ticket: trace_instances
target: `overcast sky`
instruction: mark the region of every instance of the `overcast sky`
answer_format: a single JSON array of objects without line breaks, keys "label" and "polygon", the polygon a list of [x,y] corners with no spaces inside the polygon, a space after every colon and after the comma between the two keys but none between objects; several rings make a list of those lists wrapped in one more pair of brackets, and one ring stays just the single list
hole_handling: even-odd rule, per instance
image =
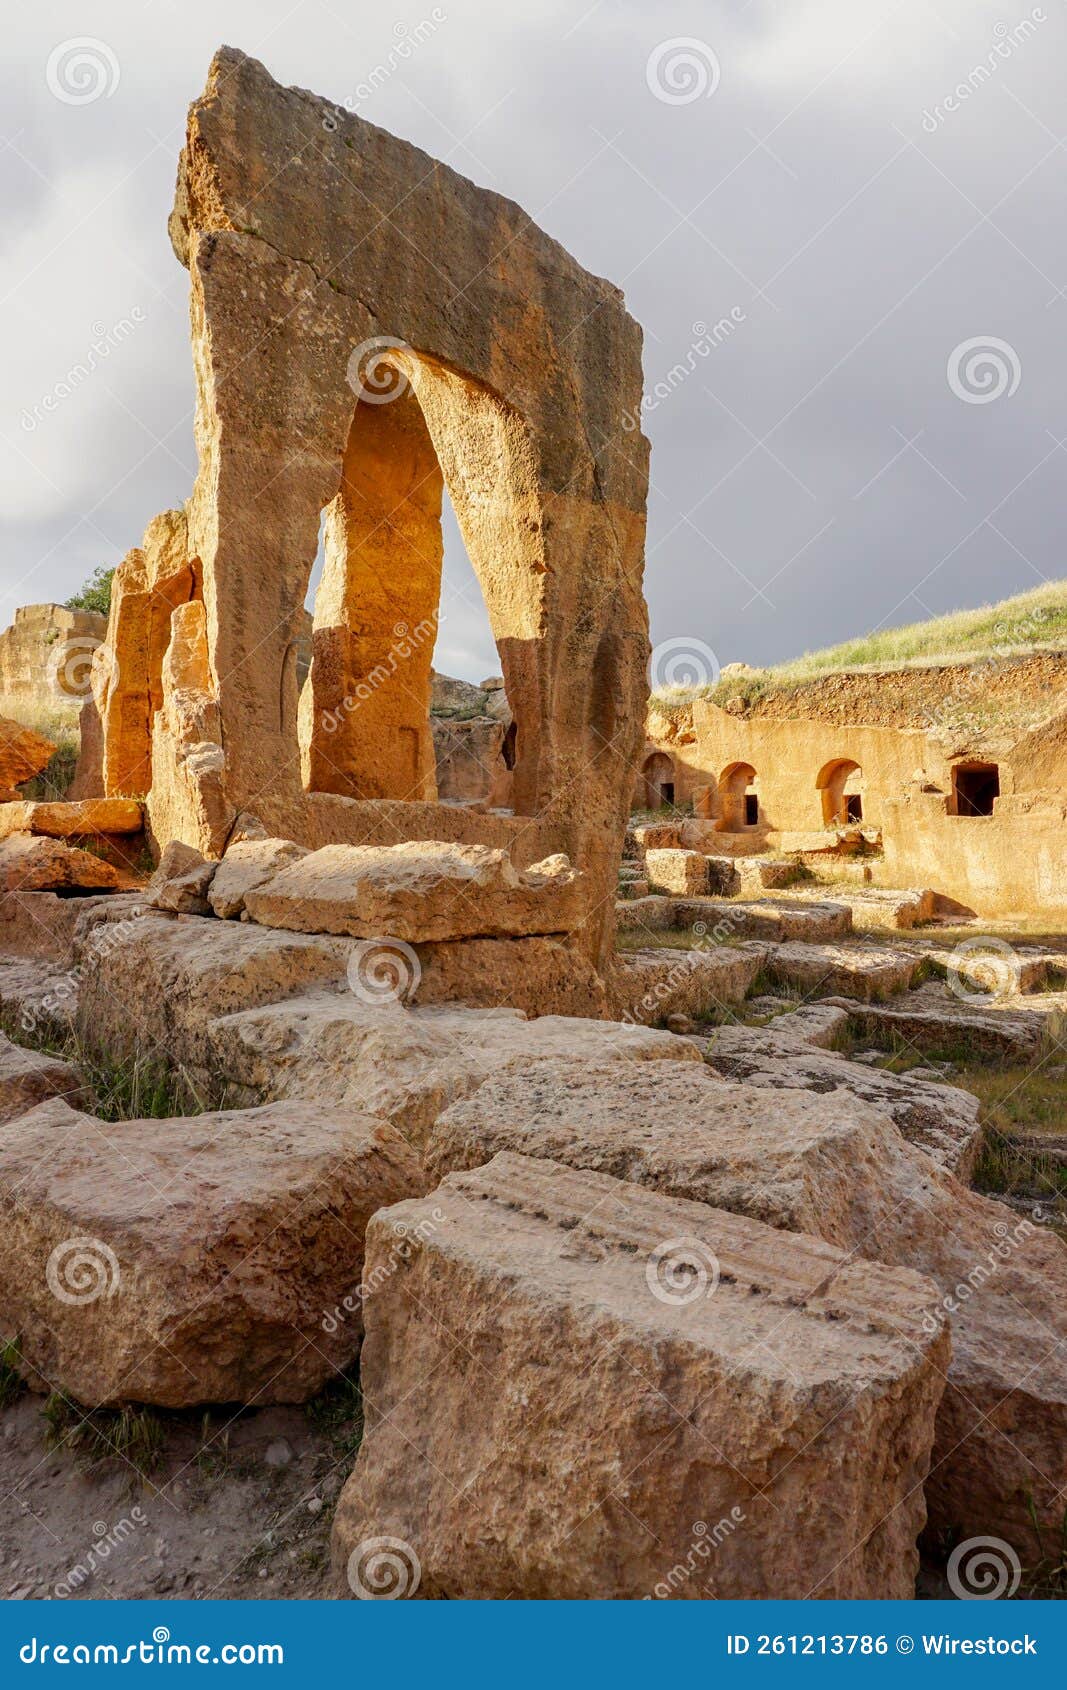
[{"label": "overcast sky", "polygon": [[[3,371],[0,626],[19,604],[66,597],[99,563],[117,563],[155,512],[183,502],[195,473],[186,275],[165,234],[187,104],[201,89],[213,49],[224,40],[262,59],[275,78],[326,94],[518,202],[587,267],[619,284],[645,333],[646,432],[653,443],[646,577],[654,643],[700,639],[724,662],[771,662],[850,635],[988,601],[1062,575],[1067,305],[1067,172],[1061,139],[1067,32],[1062,0],[1035,7],[970,0],[787,0],[676,4],[671,0],[440,0],[210,0],[5,0],[5,51],[0,77],[0,329]],[[437,667],[477,680],[499,668],[469,567],[450,528]],[[97,342],[97,370],[63,397],[66,376]],[[423,22],[414,50],[397,48]]]}]

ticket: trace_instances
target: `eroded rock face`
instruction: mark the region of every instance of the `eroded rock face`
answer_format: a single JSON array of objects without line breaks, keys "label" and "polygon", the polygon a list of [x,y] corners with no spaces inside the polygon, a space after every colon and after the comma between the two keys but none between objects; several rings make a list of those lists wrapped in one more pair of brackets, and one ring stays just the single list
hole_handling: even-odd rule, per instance
[{"label": "eroded rock face", "polygon": [[565,859],[554,860],[550,870],[541,874],[537,864],[520,876],[505,851],[484,846],[421,841],[392,846],[362,847],[335,845],[307,854],[246,894],[245,907],[252,919],[260,924],[306,932],[331,933],[370,939],[387,937],[409,941],[431,941],[569,931],[579,911],[580,885]]},{"label": "eroded rock face", "polygon": [[[350,1110],[341,1115],[292,1103],[248,1111],[149,1121],[102,1122],[50,1101],[0,1129],[0,1300],[4,1337],[20,1339],[19,1364],[35,1389],[61,1389],[86,1406],[133,1401],[178,1408],[208,1402],[298,1402],[315,1393],[357,1353],[361,1329],[358,1297],[366,1223],[374,1211],[423,1189],[417,1160],[385,1123]],[[349,1297],[350,1319],[324,1326],[324,1318]]]},{"label": "eroded rock face", "polygon": [[670,1014],[682,1014],[698,1020],[713,1018],[722,1010],[741,1001],[754,982],[766,958],[769,947],[750,943],[736,946],[712,946],[705,950],[656,947],[620,953],[613,974],[616,1014],[621,1019],[652,1025],[662,1025]]},{"label": "eroded rock face", "polygon": [[[366,1331],[361,1367],[367,1414],[367,1434],[334,1518],[334,1566],[338,1594],[358,1594],[374,1538],[400,1538],[418,1559],[421,1597],[506,1598],[906,1597],[913,1591],[925,1474],[948,1346],[946,1329],[925,1333],[922,1318],[935,1289],[918,1275],[847,1258],[825,1244],[559,1164],[504,1154],[478,1172],[452,1176],[428,1197],[375,1216],[368,1231]],[[721,1521],[725,1537],[710,1560],[692,1552],[702,1531]],[[401,1271],[376,1273],[395,1257],[400,1232],[410,1243]]]},{"label": "eroded rock face", "polygon": [[584,1074],[562,1065],[496,1079],[440,1117],[428,1143],[428,1161],[435,1171],[484,1159],[499,1150],[514,1149],[597,1168],[724,1207],[793,1231],[810,1232],[869,1259],[915,1268],[937,1283],[936,1316],[950,1315],[953,1357],[941,1409],[928,1495],[932,1530],[1007,1538],[1024,1557],[1032,1552],[1031,1501],[1044,1531],[1054,1530],[1067,1478],[1067,1249],[1058,1237],[996,1202],[971,1192],[902,1138],[885,1118],[855,1096],[725,1087],[701,1070],[667,1067]]}]

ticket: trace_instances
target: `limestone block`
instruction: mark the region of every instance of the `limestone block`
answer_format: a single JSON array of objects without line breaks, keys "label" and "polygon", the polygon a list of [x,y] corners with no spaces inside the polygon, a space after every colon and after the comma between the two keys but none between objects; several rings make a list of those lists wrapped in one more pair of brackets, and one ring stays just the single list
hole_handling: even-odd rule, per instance
[{"label": "limestone block", "polygon": [[417,945],[418,978],[404,995],[404,1002],[419,1005],[452,1003],[488,1008],[502,1006],[517,1009],[530,1016],[553,1015],[607,1017],[610,1012],[609,995],[604,981],[587,956],[574,944],[544,935],[512,938],[479,938]]},{"label": "limestone block", "polygon": [[567,931],[575,922],[580,894],[578,876],[557,862],[550,873],[536,865],[521,876],[501,849],[420,840],[394,846],[368,847],[333,845],[308,854],[247,895],[246,909],[254,922],[296,931],[344,934],[370,939],[386,936],[407,941],[429,941]]},{"label": "limestone block", "polygon": [[96,798],[66,802],[34,802],[29,808],[29,831],[50,837],[63,838],[138,834],[143,826],[142,806],[135,800],[120,798]]},{"label": "limestone block", "polygon": [[[368,1229],[366,1335],[361,1365],[368,1430],[335,1516],[333,1552],[337,1593],[358,1593],[373,1539],[399,1539],[419,1564],[417,1595],[428,1598],[616,1599],[652,1596],[713,1521],[736,1526],[696,1575],[668,1586],[675,1598],[907,1597],[913,1592],[925,1475],[948,1350],[946,1326],[922,1330],[936,1289],[919,1275],[849,1258],[816,1239],[778,1232],[745,1218],[553,1163],[504,1153],[478,1172],[453,1175],[427,1197],[377,1215]],[[410,1242],[401,1272],[385,1273],[402,1232]]]},{"label": "limestone block", "polygon": [[84,1104],[85,1096],[80,1076],[70,1064],[48,1054],[24,1048],[0,1034],[0,1124],[16,1119],[46,1098],[61,1097],[74,1107]]},{"label": "limestone block", "polygon": [[843,903],[815,901],[800,903],[776,898],[750,901],[731,899],[725,903],[710,899],[679,900],[674,904],[676,924],[682,928],[700,922],[710,931],[720,932],[723,936],[783,941],[802,940],[820,943],[849,935],[852,924],[851,911]]},{"label": "limestone block", "polygon": [[708,890],[708,870],[706,857],[697,851],[666,849],[647,849],[645,853],[646,874],[651,887],[656,891],[683,896],[700,895]]},{"label": "limestone block", "polygon": [[619,953],[614,974],[615,1009],[618,1019],[633,1019],[645,1025],[662,1025],[670,1014],[683,1014],[699,1021],[713,1018],[717,1012],[742,1000],[754,982],[766,958],[768,946],[753,943],[735,946],[709,945],[706,949],[650,948]]},{"label": "limestone block", "polygon": [[783,1228],[814,1233],[842,1249],[927,1274],[938,1288],[928,1330],[947,1312],[952,1326],[952,1356],[927,1491],[933,1531],[1005,1537],[1024,1557],[1033,1551],[1032,1505],[1045,1533],[1057,1528],[1067,1479],[1067,1247],[1055,1233],[960,1184],[859,1098],[838,1092],[819,1097],[782,1089],[766,1099],[746,1085],[720,1093],[705,1070],[671,1066],[583,1073],[560,1066],[499,1078],[440,1118],[429,1140],[427,1159],[435,1171],[510,1147],[596,1168],[743,1213]]},{"label": "limestone block", "polygon": [[282,869],[307,854],[305,848],[291,841],[276,839],[247,839],[230,845],[219,863],[209,889],[209,902],[216,916],[225,919],[236,918],[244,910],[246,894],[264,884]]},{"label": "limestone block", "polygon": [[86,851],[50,838],[19,833],[0,841],[0,892],[108,889],[119,885],[120,877],[113,865]]},{"label": "limestone block", "polygon": [[768,971],[773,979],[805,996],[847,995],[868,1003],[905,990],[916,976],[920,959],[916,953],[894,951],[882,946],[837,946],[790,941],[773,948],[768,960]]},{"label": "limestone block", "polygon": [[[0,1129],[0,1306],[5,1338],[20,1337],[19,1365],[35,1389],[61,1389],[86,1406],[136,1401],[174,1408],[216,1402],[299,1402],[315,1393],[354,1358],[360,1342],[359,1298],[365,1228],[372,1212],[422,1189],[418,1160],[390,1127],[357,1111],[340,1115],[297,1104],[183,1118],[102,1123],[52,1101]],[[347,1297],[355,1304],[352,1317],[329,1330],[323,1318]]]}]

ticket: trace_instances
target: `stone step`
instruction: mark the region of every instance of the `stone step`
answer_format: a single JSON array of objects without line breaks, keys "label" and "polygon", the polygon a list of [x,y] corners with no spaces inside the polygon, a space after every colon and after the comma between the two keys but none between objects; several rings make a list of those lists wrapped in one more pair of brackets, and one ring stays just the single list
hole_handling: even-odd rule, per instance
[{"label": "stone step", "polygon": [[[368,1228],[366,1338],[360,1368],[370,1413],[359,1460],[339,1500],[333,1532],[337,1593],[351,1596],[366,1588],[363,1558],[383,1535],[400,1542],[427,1598],[632,1599],[664,1593],[678,1599],[909,1596],[913,1592],[925,1475],[948,1350],[942,1315],[923,1326],[937,1289],[919,1275],[848,1258],[825,1243],[597,1174],[506,1153],[478,1171],[454,1174],[426,1198],[378,1214]],[[410,1241],[403,1273],[385,1271],[403,1239]],[[714,1530],[712,1554],[697,1552]]]},{"label": "stone step", "polygon": [[767,973],[772,980],[796,991],[805,998],[843,995],[869,1002],[903,991],[911,984],[919,969],[919,959],[915,954],[877,946],[819,944],[790,941],[773,948],[768,958]]},{"label": "stone step", "polygon": [[711,946],[706,949],[683,950],[675,947],[650,948],[619,953],[614,978],[614,1008],[618,1020],[635,1020],[643,1025],[662,1025],[670,1015],[681,1015],[703,1021],[742,1001],[763,967],[768,948],[764,945]]}]

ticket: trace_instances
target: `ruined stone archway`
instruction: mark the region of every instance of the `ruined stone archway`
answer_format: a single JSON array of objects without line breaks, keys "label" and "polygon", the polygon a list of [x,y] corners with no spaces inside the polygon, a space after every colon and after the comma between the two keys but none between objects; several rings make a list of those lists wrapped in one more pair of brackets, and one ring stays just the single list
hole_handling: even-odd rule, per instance
[{"label": "ruined stone archway", "polygon": [[861,766],[853,760],[840,757],[824,765],[817,778],[816,786],[821,796],[822,816],[823,824],[828,827],[852,825],[863,821],[863,775]]},{"label": "ruined stone archway", "polygon": [[[148,812],[157,837],[179,837],[217,855],[240,814],[253,812],[269,831],[307,843],[459,839],[509,847],[517,868],[564,850],[583,872],[582,945],[599,958],[611,949],[611,890],[622,843],[647,694],[648,620],[641,591],[648,443],[618,425],[641,398],[640,335],[615,288],[588,273],[516,208],[378,129],[301,90],[280,88],[257,61],[223,48],[191,113],[170,229],[177,254],[190,269],[199,472],[187,510],[189,555],[199,559],[204,688],[168,790],[154,778]],[[438,476],[447,487],[487,608],[516,725],[511,817],[436,804],[423,712],[391,686],[386,633],[399,622],[418,629],[439,579]],[[322,512],[327,507],[332,570],[316,620],[315,683],[298,711],[297,653]],[[408,403],[359,404],[348,374],[372,358],[404,372]],[[360,729],[341,716],[326,744],[313,723],[381,673]],[[418,701],[425,681],[421,642],[407,669]],[[400,530],[384,552],[374,527],[386,517]]]},{"label": "ruined stone archway", "polygon": [[756,770],[748,763],[736,762],[726,766],[719,779],[720,810],[721,816],[719,831],[738,832],[750,830],[760,825],[761,813]]}]

